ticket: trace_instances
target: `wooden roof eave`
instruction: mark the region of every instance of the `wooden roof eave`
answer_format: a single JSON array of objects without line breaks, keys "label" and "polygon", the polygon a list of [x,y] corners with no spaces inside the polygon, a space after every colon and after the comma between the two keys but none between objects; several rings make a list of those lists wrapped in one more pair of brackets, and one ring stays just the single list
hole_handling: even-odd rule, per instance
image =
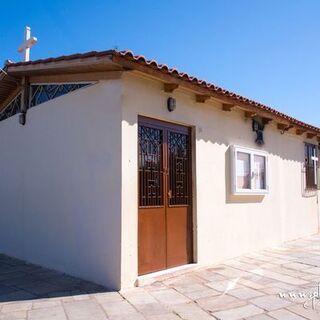
[{"label": "wooden roof eave", "polygon": [[209,88],[202,87],[198,85],[174,76],[174,74],[167,74],[149,66],[146,66],[135,61],[130,61],[122,57],[118,56],[114,56],[113,59],[114,62],[120,64],[128,69],[132,70],[136,70],[144,74],[146,74],[150,77],[154,79],[160,80],[165,83],[172,83],[182,88],[189,90],[196,94],[205,95],[209,95],[216,100],[223,104],[232,104],[241,110],[250,112],[258,115],[263,118],[267,119],[271,119],[278,122],[301,129],[305,130],[309,132],[314,132],[320,135],[320,130],[315,129],[291,121],[275,114],[251,105],[237,99],[233,97],[227,97],[222,93],[216,92]]},{"label": "wooden roof eave", "polygon": [[111,54],[107,56],[86,58],[70,60],[65,60],[49,62],[23,65],[17,65],[19,66],[11,65],[13,66],[8,65],[8,73],[14,76],[32,75],[55,74],[79,73],[83,72],[106,71],[119,71],[123,69],[123,67],[114,63],[113,63]]}]

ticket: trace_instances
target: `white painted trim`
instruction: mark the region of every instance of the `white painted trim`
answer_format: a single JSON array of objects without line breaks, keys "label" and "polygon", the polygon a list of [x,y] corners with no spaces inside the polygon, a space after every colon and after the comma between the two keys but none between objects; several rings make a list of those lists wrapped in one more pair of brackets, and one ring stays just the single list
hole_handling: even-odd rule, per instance
[{"label": "white painted trim", "polygon": [[157,281],[159,281],[173,277],[187,273],[199,268],[201,266],[197,263],[192,263],[184,265],[175,267],[151,273],[140,276],[138,276],[136,282],[136,286],[142,286],[149,285]]},{"label": "white painted trim", "polygon": [[[231,189],[233,195],[264,195],[269,193],[269,187],[268,164],[268,154],[267,152],[250,148],[235,145],[231,147],[231,162],[232,160],[231,169]],[[236,163],[237,159],[236,154],[238,152],[248,153],[250,156],[250,161],[251,183],[252,187],[253,177],[252,172],[253,174],[254,155],[262,156],[265,157],[265,177],[266,189],[252,189],[254,188],[246,189],[239,189],[237,186],[237,180],[236,182],[237,174]]]}]

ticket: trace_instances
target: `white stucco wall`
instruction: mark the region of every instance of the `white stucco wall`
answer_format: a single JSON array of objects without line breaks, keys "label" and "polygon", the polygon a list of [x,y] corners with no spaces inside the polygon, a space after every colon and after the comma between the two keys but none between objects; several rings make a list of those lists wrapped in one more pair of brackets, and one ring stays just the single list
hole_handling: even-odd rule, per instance
[{"label": "white stucco wall", "polygon": [[[223,112],[220,104],[212,102],[201,104],[195,102],[194,94],[178,90],[171,94],[164,93],[161,82],[144,79],[132,74],[126,74],[123,79],[122,106],[122,242],[122,287],[131,287],[137,279],[137,221],[138,217],[137,198],[137,126],[138,114],[195,127],[194,128],[195,140],[194,200],[195,204],[194,213],[195,259],[200,265],[213,264],[244,253],[280,244],[284,241],[318,232],[318,208],[316,196],[308,198],[302,196],[301,167],[304,160],[304,137],[288,134],[281,135],[274,125],[268,125],[264,131],[265,144],[261,149],[269,153],[269,181],[270,193],[262,197],[230,196],[229,145],[238,145],[258,149],[254,141],[256,137],[251,128],[251,121],[245,119],[242,111]],[[176,97],[177,107],[174,112],[167,112],[166,101],[168,96]]]},{"label": "white stucco wall", "polygon": [[1,148],[0,167],[0,253],[5,253],[102,284],[114,289],[133,286],[137,278],[137,225],[138,221],[137,194],[137,144],[138,114],[194,127],[194,228],[195,260],[201,265],[213,264],[246,252],[254,251],[318,231],[318,212],[317,197],[303,197],[301,190],[301,165],[304,160],[304,138],[289,134],[282,135],[272,124],[265,128],[265,145],[261,148],[269,153],[269,179],[270,193],[263,197],[235,197],[230,195],[229,145],[237,145],[256,148],[250,121],[245,121],[241,111],[222,112],[218,103],[211,102],[203,104],[195,103],[193,94],[179,90],[170,95],[177,99],[177,109],[170,114],[166,108],[166,100],[169,94],[164,93],[162,83],[127,73],[122,79],[102,81],[95,85],[74,92],[30,109],[28,113],[26,126],[19,126],[17,115],[0,123],[0,144]]},{"label": "white stucco wall", "polygon": [[0,253],[4,253],[90,280],[105,285],[110,288],[119,288],[120,282],[121,173],[121,118],[120,97],[121,85],[120,80],[108,80],[76,91],[30,109],[28,113],[26,126],[19,126],[17,115],[0,123],[0,144],[1,148],[0,169]]}]

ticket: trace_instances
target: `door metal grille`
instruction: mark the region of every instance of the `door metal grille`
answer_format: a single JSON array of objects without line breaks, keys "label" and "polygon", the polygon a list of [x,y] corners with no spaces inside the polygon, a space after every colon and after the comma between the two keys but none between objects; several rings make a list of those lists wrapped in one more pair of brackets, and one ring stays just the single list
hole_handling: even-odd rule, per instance
[{"label": "door metal grille", "polygon": [[162,149],[163,141],[163,133],[160,129],[143,126],[139,126],[138,138],[139,144],[139,206],[142,207],[163,206],[164,202],[163,191],[163,153]]},{"label": "door metal grille", "polygon": [[190,204],[191,200],[190,193],[191,184],[190,177],[190,146],[189,135],[181,133],[173,132],[169,132],[168,136],[169,158],[169,204],[173,206],[176,205],[186,205]]}]

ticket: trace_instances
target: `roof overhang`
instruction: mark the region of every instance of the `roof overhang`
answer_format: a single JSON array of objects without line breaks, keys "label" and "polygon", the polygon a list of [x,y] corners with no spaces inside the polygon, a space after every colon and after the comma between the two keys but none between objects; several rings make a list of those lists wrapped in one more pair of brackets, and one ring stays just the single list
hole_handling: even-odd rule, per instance
[{"label": "roof overhang", "polygon": [[0,106],[17,87],[23,77],[59,75],[66,74],[75,74],[101,72],[134,70],[148,76],[161,81],[166,84],[169,84],[183,88],[193,92],[197,95],[201,95],[207,99],[211,97],[225,104],[239,108],[250,114],[256,114],[262,117],[267,121],[274,120],[290,128],[294,126],[298,129],[303,129],[309,132],[313,132],[320,136],[320,128],[310,125],[280,112],[275,109],[244,97],[224,89],[202,80],[200,80],[187,74],[160,64],[153,60],[147,60],[142,56],[136,56],[130,51],[123,51],[109,50],[100,52],[93,51],[88,53],[71,55],[26,62],[14,63],[7,64],[5,68],[6,73],[1,73],[0,84]]}]

